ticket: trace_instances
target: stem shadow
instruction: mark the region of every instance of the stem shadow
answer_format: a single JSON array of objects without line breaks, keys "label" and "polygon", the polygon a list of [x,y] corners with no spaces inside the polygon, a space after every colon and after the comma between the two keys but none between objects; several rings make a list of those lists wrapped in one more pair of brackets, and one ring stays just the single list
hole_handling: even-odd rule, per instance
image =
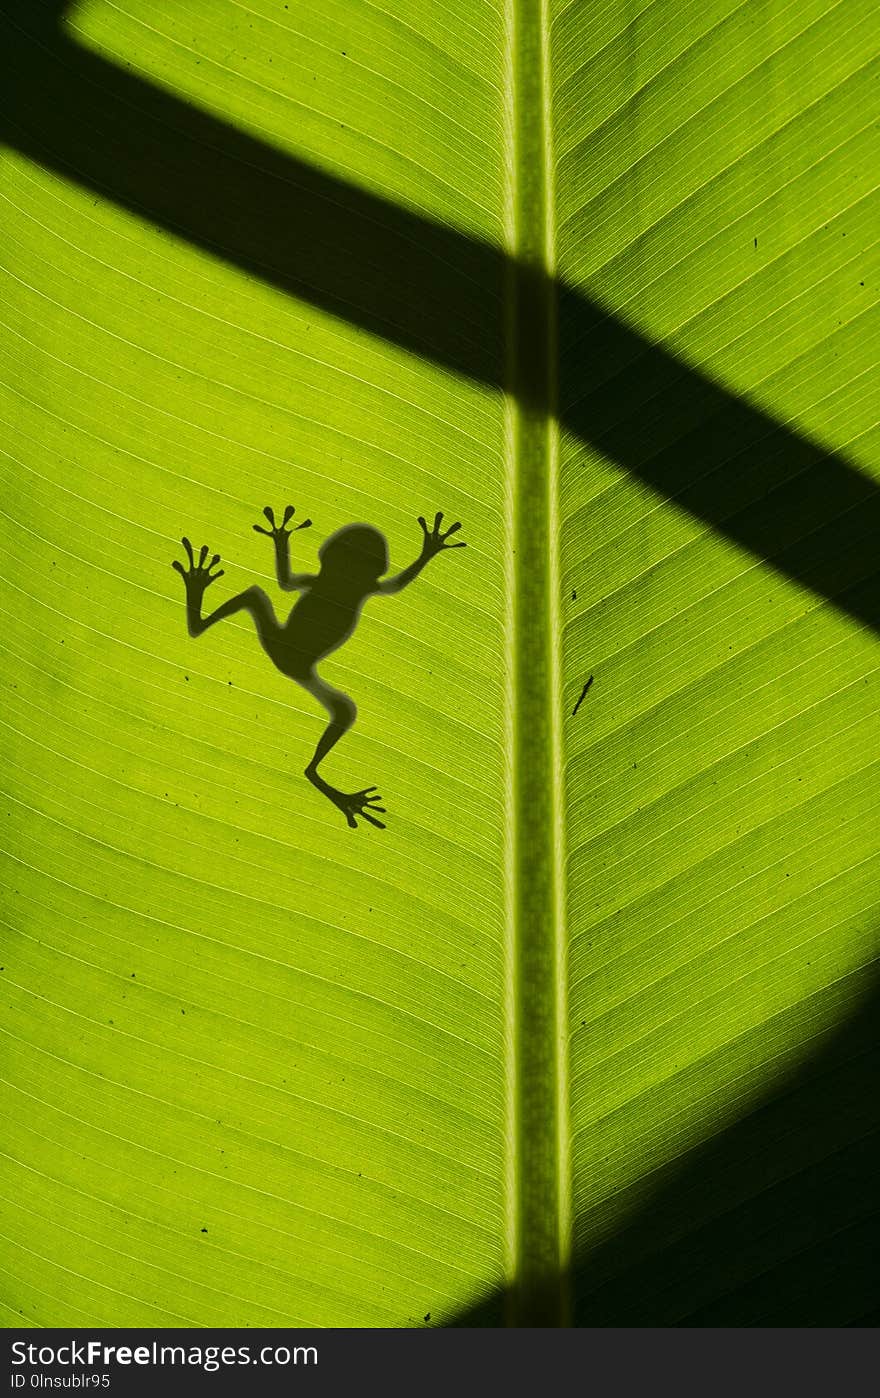
[{"label": "stem shadow", "polygon": [[[582,1236],[595,1229],[595,1238],[577,1249],[571,1276],[572,1324],[584,1327],[825,1327],[874,1325],[880,1312],[880,995],[875,970],[868,968],[848,978],[861,989],[861,1005],[842,1026],[822,1034],[820,1047],[799,1066],[778,1080],[733,1123],[654,1174],[654,1188],[627,1191],[635,1202],[618,1227],[601,1235],[598,1220],[582,1217],[576,1223]],[[452,1324],[463,1326],[502,1326],[516,1298],[499,1291],[461,1313]],[[548,1276],[546,1304],[553,1306],[562,1278]],[[811,998],[813,1005],[830,993]]]},{"label": "stem shadow", "polygon": [[845,459],[721,386],[635,331],[581,292],[509,257],[503,250],[336,179],[79,46],[62,23],[71,0],[4,0],[0,14],[0,51],[6,60],[0,110],[0,140],[39,164],[95,192],[255,277],[460,376],[500,389],[506,384],[503,306],[511,292],[525,308],[557,298],[562,355],[559,403],[547,401],[546,373],[517,381],[524,406],[557,414],[564,429],[702,521],[863,624],[880,630],[875,541],[880,523],[880,487]]}]

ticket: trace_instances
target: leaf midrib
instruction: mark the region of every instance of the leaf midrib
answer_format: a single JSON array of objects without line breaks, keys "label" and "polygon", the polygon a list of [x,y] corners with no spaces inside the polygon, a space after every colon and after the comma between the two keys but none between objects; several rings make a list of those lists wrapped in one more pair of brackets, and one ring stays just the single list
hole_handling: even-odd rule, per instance
[{"label": "leaf midrib", "polygon": [[550,132],[548,89],[548,18],[545,0],[513,0],[510,13],[512,106],[512,256],[509,260],[506,383],[509,402],[513,553],[512,646],[513,650],[512,905],[514,1005],[513,1258],[514,1283],[508,1320],[517,1325],[542,1326],[565,1324],[568,1312],[566,1273],[569,1234],[568,1131],[565,1030],[565,960],[560,705],[556,463],[557,346],[553,273]]}]

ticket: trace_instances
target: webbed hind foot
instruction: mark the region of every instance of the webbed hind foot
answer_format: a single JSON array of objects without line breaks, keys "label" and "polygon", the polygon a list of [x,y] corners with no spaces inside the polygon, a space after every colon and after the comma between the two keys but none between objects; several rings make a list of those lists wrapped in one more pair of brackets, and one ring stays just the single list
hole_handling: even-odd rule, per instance
[{"label": "webbed hind foot", "polygon": [[365,820],[377,828],[383,829],[388,827],[375,817],[386,812],[385,808],[378,804],[382,799],[374,785],[353,793],[345,793],[333,787],[319,776],[317,772],[307,770],[305,774],[312,784],[328,798],[342,813],[351,829],[357,829],[357,817]]}]

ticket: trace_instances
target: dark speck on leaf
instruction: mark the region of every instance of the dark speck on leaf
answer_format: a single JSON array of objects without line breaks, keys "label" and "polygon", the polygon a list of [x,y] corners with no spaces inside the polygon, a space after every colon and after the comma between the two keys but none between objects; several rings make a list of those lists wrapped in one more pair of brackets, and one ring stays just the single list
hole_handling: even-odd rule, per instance
[{"label": "dark speck on leaf", "polygon": [[577,713],[593,682],[593,675],[590,675],[583,688],[572,713],[573,718]]},{"label": "dark speck on leaf", "polygon": [[577,600],[577,595],[576,591],[572,591],[572,599],[570,600],[574,601]]},{"label": "dark speck on leaf", "polygon": [[200,1231],[201,1231],[202,1234],[206,1234],[208,1233],[208,1229],[206,1227],[202,1227]]},{"label": "dark speck on leaf", "polygon": [[424,1317],[425,1324],[429,1322],[431,1318],[431,1314],[429,1311]]},{"label": "dark speck on leaf", "polygon": [[758,244],[758,240],[756,236],[754,239],[754,248],[757,249]]}]

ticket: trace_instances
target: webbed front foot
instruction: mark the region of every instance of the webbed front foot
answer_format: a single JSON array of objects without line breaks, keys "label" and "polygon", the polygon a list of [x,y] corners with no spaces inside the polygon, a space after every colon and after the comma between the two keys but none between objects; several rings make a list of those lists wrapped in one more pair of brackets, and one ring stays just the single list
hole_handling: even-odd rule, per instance
[{"label": "webbed front foot", "polygon": [[194,594],[200,598],[208,586],[223,575],[224,570],[212,571],[221,561],[219,554],[214,554],[208,563],[209,548],[206,544],[201,547],[198,562],[194,558],[193,548],[188,538],[184,536],[181,541],[187,555],[188,562],[186,566],[178,560],[172,561],[172,566],[182,577],[188,594]]},{"label": "webbed front foot", "polygon": [[269,527],[267,528],[259,524],[253,526],[254,531],[271,538],[276,541],[287,538],[293,530],[308,528],[312,522],[309,518],[296,525],[290,525],[295,512],[294,506],[288,504],[285,508],[281,523],[277,524],[272,506],[264,506],[263,513],[268,522]]}]

